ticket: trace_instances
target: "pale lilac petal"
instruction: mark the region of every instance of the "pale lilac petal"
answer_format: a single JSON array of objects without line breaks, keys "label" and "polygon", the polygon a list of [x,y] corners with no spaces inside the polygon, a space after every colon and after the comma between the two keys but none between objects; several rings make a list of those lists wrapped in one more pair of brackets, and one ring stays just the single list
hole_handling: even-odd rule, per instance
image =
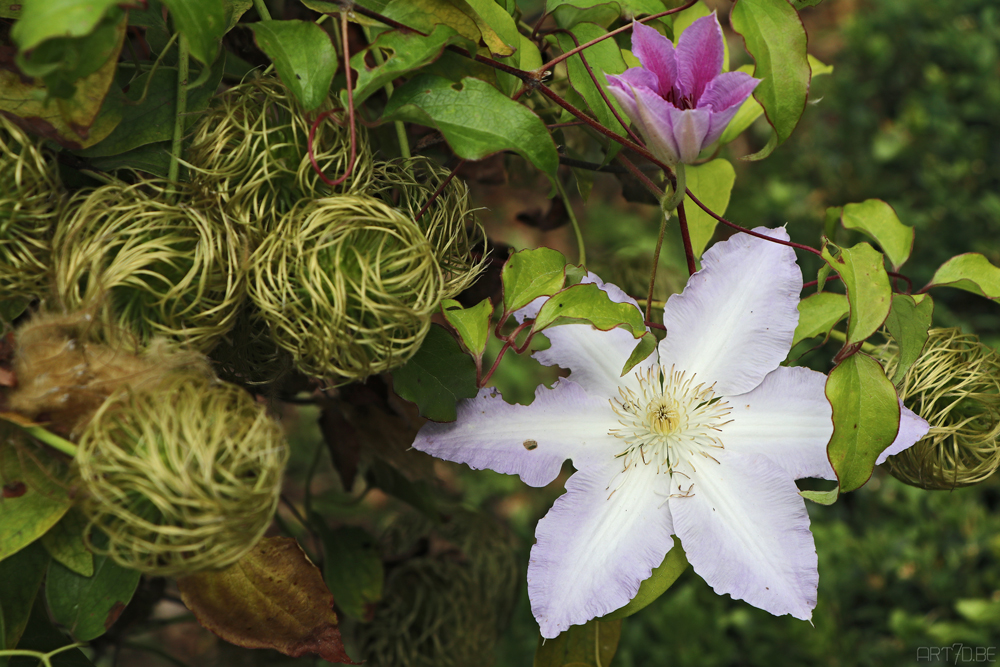
[{"label": "pale lilac petal", "polygon": [[928,422],[921,417],[904,406],[900,400],[901,413],[899,430],[893,443],[882,452],[877,459],[876,464],[880,465],[884,463],[889,456],[898,454],[911,446],[926,435],[930,428]]},{"label": "pale lilac petal", "polygon": [[670,106],[668,113],[671,119],[675,142],[678,148],[680,161],[686,164],[693,163],[707,143],[706,139],[711,125],[711,119],[712,113],[706,109],[691,109],[681,110]]},{"label": "pale lilac petal", "polygon": [[724,46],[722,30],[714,11],[711,15],[703,17],[693,22],[680,36],[676,52],[677,70],[677,87],[683,96],[698,101],[708,83],[722,72],[724,53]]},{"label": "pale lilac petal", "polygon": [[611,458],[603,465],[580,470],[569,478],[566,491],[539,522],[536,529],[536,542],[531,551],[527,575],[528,590],[532,610],[544,638],[553,638],[570,626],[580,624],[624,606],[635,596],[641,581],[647,578],[672,546],[672,525],[665,494],[669,476],[658,473],[655,465],[640,465],[632,468],[621,478],[621,462]]},{"label": "pale lilac petal", "polygon": [[[743,394],[757,386],[787,356],[798,319],[797,306],[802,285],[802,276],[792,248],[740,233],[723,242],[715,244],[703,255],[703,268],[690,278],[684,291],[669,298],[664,311],[665,339],[659,343],[660,365],[696,374],[700,382],[716,383],[715,392],[724,396]],[[784,229],[756,228],[755,232],[784,240],[789,238]]]},{"label": "pale lilac petal", "polygon": [[633,20],[632,47],[633,53],[644,67],[654,74],[658,81],[659,85],[651,89],[664,96],[671,91],[677,79],[677,66],[673,43],[654,29]]},{"label": "pale lilac petal", "polygon": [[698,108],[711,108],[712,112],[710,128],[705,138],[705,145],[713,143],[720,137],[740,108],[761,81],[741,72],[728,72],[720,75],[708,84],[698,104]]},{"label": "pale lilac petal", "polygon": [[632,118],[647,142],[647,147],[656,157],[669,166],[676,164],[680,158],[680,152],[675,139],[671,113],[677,111],[675,107],[657,94],[643,87],[634,87],[633,92],[637,115]]},{"label": "pale lilac petal", "polygon": [[697,464],[697,471],[686,470],[691,476],[691,497],[671,497],[669,503],[675,529],[693,569],[719,594],[727,594],[776,615],[789,614],[803,620],[809,619],[816,604],[818,580],[817,556],[804,501],[790,475],[767,457],[725,451],[718,452],[718,463],[708,460]]},{"label": "pale lilac petal", "polygon": [[732,422],[722,427],[720,438],[727,451],[750,455],[757,454],[765,456],[782,468],[794,479],[813,477],[836,480],[836,476],[827,456],[827,445],[833,432],[832,411],[825,394],[826,375],[803,367],[779,367],[765,377],[759,386],[747,393],[727,398],[731,411],[729,418]]},{"label": "pale lilac petal", "polygon": [[641,67],[631,68],[620,75],[604,74],[610,86],[624,91],[637,86],[648,88],[654,92],[658,92],[658,88],[659,84],[656,75],[646,69]]},{"label": "pale lilac petal", "polygon": [[550,389],[540,385],[532,404],[525,406],[507,404],[495,390],[483,388],[476,398],[459,402],[457,421],[449,423],[427,423],[418,433],[413,445],[415,449],[443,459],[467,464],[474,469],[488,469],[507,474],[517,474],[530,486],[545,486],[557,477],[564,461],[571,458],[578,469],[590,461],[613,460],[621,442],[608,432],[619,425],[606,397],[602,399],[591,397],[572,381],[562,379]]},{"label": "pale lilac petal", "polygon": [[[570,370],[569,379],[583,387],[590,395],[607,400],[618,395],[618,387],[623,384],[631,385],[634,373],[643,370],[656,362],[655,354],[646,359],[626,379],[621,377],[622,370],[638,342],[627,330],[620,328],[603,331],[586,324],[568,324],[547,328],[543,332],[550,342],[550,348],[532,354],[543,365],[563,367]],[[581,280],[581,284],[593,283],[608,294],[612,302],[630,304],[638,309],[636,301],[615,285],[602,281],[591,272]],[[526,317],[535,317],[547,297],[536,300],[514,315],[522,323]]]},{"label": "pale lilac petal", "polygon": [[721,74],[713,79],[706,87],[703,94],[698,103],[698,108],[711,107],[713,111],[718,112],[724,111],[734,107],[739,107],[752,93],[761,81],[743,72],[735,71]]}]

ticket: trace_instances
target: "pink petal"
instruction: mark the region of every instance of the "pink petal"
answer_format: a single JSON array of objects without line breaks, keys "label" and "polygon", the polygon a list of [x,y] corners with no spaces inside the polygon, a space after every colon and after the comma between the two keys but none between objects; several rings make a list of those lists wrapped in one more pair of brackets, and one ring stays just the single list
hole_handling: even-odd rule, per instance
[{"label": "pink petal", "polygon": [[617,87],[623,90],[627,90],[631,87],[639,86],[647,88],[657,93],[659,84],[655,74],[645,68],[639,67],[635,68],[630,68],[620,75],[612,75],[606,74],[605,76],[610,86]]},{"label": "pink petal", "polygon": [[690,497],[671,497],[669,503],[675,529],[693,569],[719,594],[727,594],[776,615],[789,614],[803,620],[809,619],[816,604],[818,580],[817,556],[804,501],[790,475],[767,457],[732,452],[728,450],[718,452],[718,463],[708,460],[698,463],[696,472],[688,468],[693,486]]},{"label": "pink petal", "polygon": [[712,111],[710,128],[705,138],[705,145],[713,143],[720,137],[739,109],[761,81],[741,72],[728,72],[720,75],[708,84],[698,104],[698,108],[710,108]]},{"label": "pink petal", "polygon": [[570,626],[580,624],[624,606],[635,596],[641,581],[647,578],[672,546],[672,523],[664,494],[669,479],[652,465],[640,465],[629,470],[624,480],[619,477],[621,461],[610,458],[605,464],[577,471],[567,482],[567,491],[538,523],[536,530],[536,544],[532,547],[527,574],[528,589],[532,611],[545,638],[553,638]]},{"label": "pink petal", "polygon": [[477,397],[459,403],[457,421],[450,423],[428,422],[418,433],[413,445],[415,449],[443,459],[467,464],[474,469],[490,469],[502,473],[519,475],[524,482],[532,486],[545,486],[557,477],[565,460],[571,458],[578,469],[590,461],[612,459],[619,450],[621,441],[609,434],[609,430],[618,426],[617,417],[610,407],[607,396],[601,399],[590,397],[576,383],[560,379],[551,390],[542,385],[538,387],[534,401],[528,406],[512,405],[505,402],[495,390],[483,388]]},{"label": "pink petal", "polygon": [[[802,285],[802,276],[792,248],[740,233],[721,243],[717,243],[703,255],[703,269],[692,276],[682,294],[670,296],[663,317],[668,334],[659,344],[660,364],[666,368],[676,365],[677,369],[696,373],[700,382],[716,383],[715,392],[724,396],[743,394],[756,387],[787,356],[798,319],[797,306]],[[783,228],[769,229],[760,227],[753,231],[787,241],[788,234]]]},{"label": "pink petal", "polygon": [[632,117],[646,141],[647,147],[656,157],[669,166],[676,164],[680,158],[680,152],[675,139],[671,113],[678,110],[674,106],[652,91],[641,87],[634,87],[633,91],[637,113],[637,117]]},{"label": "pink petal", "polygon": [[813,477],[836,480],[836,476],[827,456],[827,446],[833,431],[831,407],[825,395],[826,375],[803,367],[779,367],[764,378],[760,385],[750,392],[726,399],[731,408],[730,423],[722,427],[721,439],[727,451],[765,456],[782,468],[794,479]]},{"label": "pink petal", "polygon": [[901,413],[899,430],[893,443],[882,452],[877,459],[876,464],[880,465],[884,463],[888,456],[898,454],[911,446],[926,435],[930,428],[928,422],[904,406],[900,400]]},{"label": "pink petal", "polygon": [[[545,329],[543,333],[550,342],[550,348],[532,354],[543,365],[563,367],[570,370],[569,379],[579,385],[590,395],[605,401],[618,395],[619,386],[632,384],[634,373],[643,370],[654,363],[657,358],[653,354],[624,378],[620,377],[622,370],[638,342],[627,330],[619,328],[603,331],[586,324],[566,324]],[[616,286],[602,281],[592,272],[580,280],[582,284],[594,283],[607,294],[612,302],[630,304],[638,309],[637,302]],[[539,298],[514,314],[517,321],[522,322],[527,318],[536,316],[546,298]]]},{"label": "pink petal", "polygon": [[691,109],[681,110],[671,106],[668,111],[674,136],[681,162],[688,164],[695,162],[704,147],[708,144],[706,140],[711,124],[711,112],[705,109]]},{"label": "pink petal", "polygon": [[709,82],[721,73],[724,59],[724,46],[722,30],[714,11],[711,15],[703,17],[693,22],[680,36],[676,52],[677,68],[677,87],[683,96],[698,101]]},{"label": "pink petal", "polygon": [[654,74],[659,85],[651,90],[664,96],[672,89],[677,79],[677,66],[673,43],[653,28],[633,20],[632,47],[633,53],[644,67]]}]

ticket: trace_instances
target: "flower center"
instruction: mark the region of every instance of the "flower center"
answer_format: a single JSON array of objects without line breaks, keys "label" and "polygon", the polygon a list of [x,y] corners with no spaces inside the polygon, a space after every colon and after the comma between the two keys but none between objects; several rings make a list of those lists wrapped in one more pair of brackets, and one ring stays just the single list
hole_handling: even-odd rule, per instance
[{"label": "flower center", "polygon": [[686,474],[676,468],[685,463],[692,467],[703,458],[718,463],[711,451],[724,448],[719,435],[731,410],[729,405],[714,393],[714,385],[695,384],[695,375],[673,369],[668,371],[658,366],[636,376],[639,382],[638,392],[624,387],[619,388],[620,398],[611,399],[612,407],[618,416],[622,428],[612,429],[610,433],[624,442],[624,448],[616,457],[623,459],[624,471],[640,464],[657,466],[659,472]]}]

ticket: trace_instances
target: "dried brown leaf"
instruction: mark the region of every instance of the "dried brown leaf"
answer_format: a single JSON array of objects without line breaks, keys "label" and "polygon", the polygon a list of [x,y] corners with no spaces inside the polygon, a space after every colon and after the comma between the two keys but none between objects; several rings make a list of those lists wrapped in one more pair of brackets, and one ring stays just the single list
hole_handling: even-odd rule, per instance
[{"label": "dried brown leaf", "polygon": [[355,664],[346,653],[333,609],[334,600],[318,568],[312,564],[294,539],[276,537],[262,539],[255,548],[233,566],[220,571],[199,573],[178,579],[182,599],[202,625],[226,641],[245,648],[271,648],[293,657],[314,654],[332,663]]}]

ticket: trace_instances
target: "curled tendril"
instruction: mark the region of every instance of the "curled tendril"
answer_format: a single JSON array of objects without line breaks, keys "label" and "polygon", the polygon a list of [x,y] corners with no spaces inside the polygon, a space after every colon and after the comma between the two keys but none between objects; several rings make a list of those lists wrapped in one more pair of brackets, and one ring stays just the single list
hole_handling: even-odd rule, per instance
[{"label": "curled tendril", "polygon": [[[211,109],[202,115],[193,130],[185,164],[193,172],[192,180],[217,195],[228,212],[237,222],[263,232],[268,231],[280,215],[288,211],[302,198],[361,191],[370,185],[372,157],[365,134],[358,130],[353,154],[350,134],[327,103],[314,120],[301,106],[280,80],[272,77],[261,77],[243,82],[220,95]],[[313,166],[314,161],[320,172],[341,173],[350,169],[351,178],[334,188],[328,187]]]},{"label": "curled tendril", "polygon": [[[150,179],[133,185],[110,185],[76,195],[67,208],[53,241],[53,265],[57,301],[65,310],[90,309],[109,323],[134,330],[144,342],[161,335],[177,339],[200,351],[208,351],[234,325],[245,295],[247,238],[198,187]],[[178,203],[172,203],[166,193],[180,191]]]},{"label": "curled tendril", "polygon": [[277,230],[266,238],[251,259],[250,296],[269,326],[275,342],[290,353],[300,370],[313,376],[334,381],[357,380],[402,364],[418,349],[429,328],[431,315],[441,300],[443,277],[430,245],[417,225],[401,212],[372,197],[358,194],[304,201],[280,220]]},{"label": "curled tendril", "polygon": [[53,160],[43,149],[43,141],[31,137],[0,114],[0,292],[6,298],[25,297],[29,298],[45,294],[51,253],[51,236],[63,204],[62,189]]},{"label": "curled tendril", "polygon": [[370,193],[391,205],[398,208],[415,220],[428,239],[444,275],[443,298],[452,298],[475,282],[486,266],[488,258],[479,253],[474,253],[473,248],[484,236],[484,232],[471,207],[468,187],[461,180],[452,178],[452,173],[424,157],[398,159],[375,164],[374,171],[374,185]]},{"label": "curled tendril", "polygon": [[[898,393],[906,406],[928,421],[931,428],[927,435],[910,448],[887,459],[891,474],[906,483],[926,489],[950,489],[977,484],[992,475],[1000,465],[1000,354],[980,342],[977,337],[954,328],[931,329],[923,353],[906,372]],[[891,376],[898,361],[898,348],[890,343],[879,354],[886,363],[886,371]]]},{"label": "curled tendril", "polygon": [[[176,373],[162,381],[154,393],[124,387],[105,401],[81,435],[76,461],[86,496],[82,507],[89,520],[84,536],[91,548],[107,554],[122,566],[161,576],[177,576],[202,570],[223,568],[239,560],[262,536],[276,510],[287,453],[282,428],[249,393],[233,385],[186,373]],[[108,537],[106,547],[96,547],[94,529],[98,529]]]}]

